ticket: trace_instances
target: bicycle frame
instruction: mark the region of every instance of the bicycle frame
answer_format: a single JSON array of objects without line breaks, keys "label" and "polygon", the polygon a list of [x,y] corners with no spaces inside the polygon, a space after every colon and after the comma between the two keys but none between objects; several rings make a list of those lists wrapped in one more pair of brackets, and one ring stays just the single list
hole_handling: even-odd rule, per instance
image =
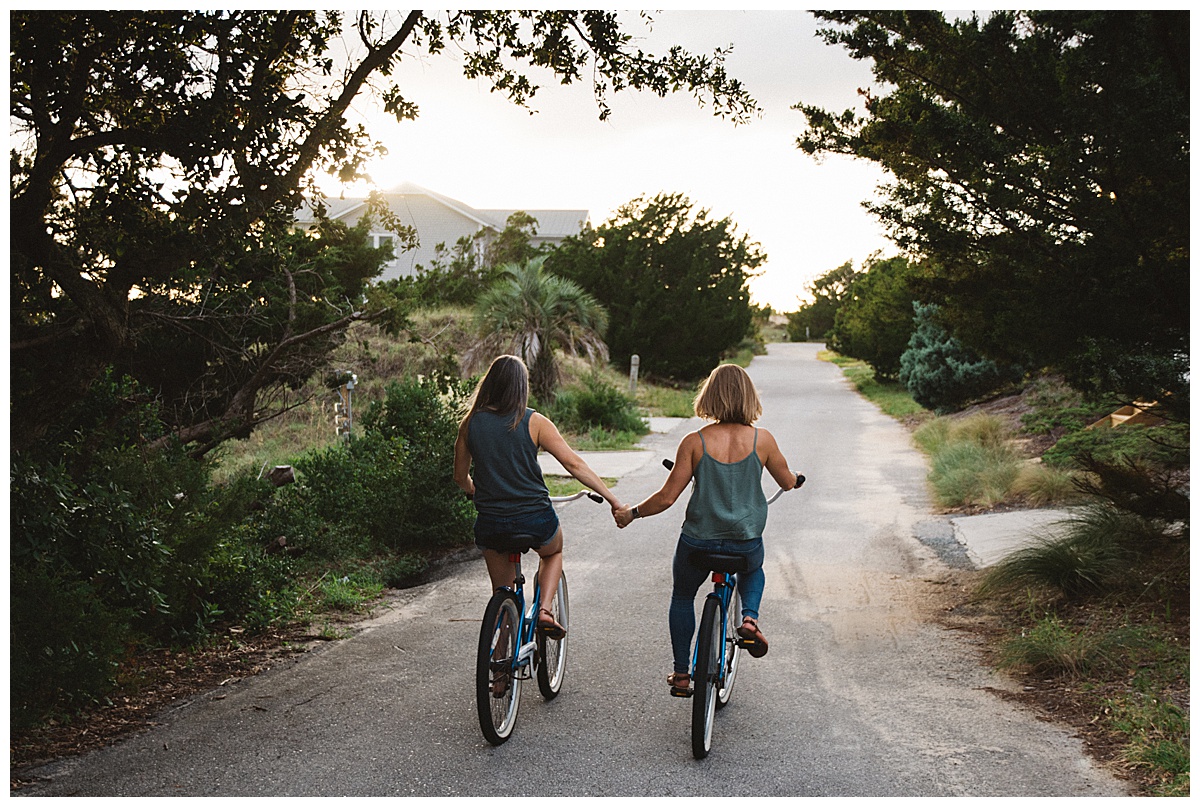
[{"label": "bicycle frame", "polygon": [[[729,608],[733,593],[736,589],[736,574],[731,572],[725,572],[713,571],[711,579],[714,585],[713,589],[704,599],[716,599],[720,606],[722,636],[726,634],[725,627],[728,623],[729,617]],[[719,666],[720,672],[717,683],[717,689],[723,688],[727,667],[728,642],[722,641],[719,656]],[[691,674],[694,681],[699,657],[700,643],[697,641],[693,650],[691,668]]]},{"label": "bicycle frame", "polygon": [[[557,696],[566,669],[566,636],[550,637],[538,629],[538,616],[544,600],[539,573],[535,578],[532,596],[527,603],[525,588],[526,580],[521,567],[521,555],[531,548],[521,548],[517,541],[537,541],[533,536],[510,535],[514,548],[505,553],[512,566],[512,584],[499,586],[490,599],[483,619],[476,662],[476,696],[481,728],[486,739],[495,746],[506,741],[515,727],[523,681],[536,677],[543,697],[548,701]],[[566,576],[561,574],[549,598],[556,615],[565,628],[569,623]],[[603,501],[602,497],[586,490],[571,496],[550,498],[552,502],[571,501],[586,495],[596,501]]]},{"label": "bicycle frame", "polygon": [[[512,587],[504,587],[514,594],[521,612],[521,620],[517,634],[520,642],[519,651],[513,655],[513,676],[521,674],[526,678],[530,677],[530,672],[536,663],[537,637],[536,633],[537,619],[541,601],[540,579],[535,577],[532,602],[527,605],[525,600],[524,585],[526,581],[521,568],[521,552],[509,552],[509,560],[514,566],[514,582]],[[587,496],[595,501],[602,502],[602,497],[588,491],[580,491],[569,496],[551,497],[551,503],[569,502]]]},{"label": "bicycle frame", "polygon": [[503,587],[514,593],[521,615],[517,633],[519,641],[519,650],[513,654],[512,665],[512,673],[514,677],[520,675],[525,678],[530,677],[530,672],[536,662],[536,616],[540,607],[541,597],[540,580],[535,578],[532,602],[527,607],[524,590],[525,579],[521,569],[521,553],[515,552],[509,554],[509,560],[514,564],[515,572],[513,587]]}]

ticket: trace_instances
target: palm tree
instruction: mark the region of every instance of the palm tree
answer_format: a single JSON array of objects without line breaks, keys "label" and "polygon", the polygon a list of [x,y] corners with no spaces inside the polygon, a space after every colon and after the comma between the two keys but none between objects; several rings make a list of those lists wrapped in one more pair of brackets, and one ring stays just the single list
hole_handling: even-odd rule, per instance
[{"label": "palm tree", "polygon": [[607,312],[594,298],[575,283],[543,270],[545,255],[520,264],[506,264],[500,267],[506,276],[483,293],[476,302],[475,319],[481,340],[465,355],[469,366],[480,366],[496,354],[507,353],[521,357],[529,368],[531,393],[541,402],[552,401],[559,382],[559,368],[555,353],[556,346],[576,356],[582,353],[591,361],[607,361],[608,350],[603,338],[607,323]]}]

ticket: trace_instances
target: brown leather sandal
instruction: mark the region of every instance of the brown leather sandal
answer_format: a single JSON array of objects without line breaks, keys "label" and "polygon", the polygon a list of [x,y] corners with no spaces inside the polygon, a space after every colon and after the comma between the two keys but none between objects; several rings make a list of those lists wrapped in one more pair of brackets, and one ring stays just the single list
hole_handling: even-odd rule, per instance
[{"label": "brown leather sandal", "polygon": [[691,697],[693,693],[693,689],[691,685],[691,679],[689,673],[681,673],[673,672],[667,676],[667,681],[671,688],[670,692],[672,696],[679,697]]},{"label": "brown leather sandal", "polygon": [[755,619],[750,617],[745,617],[741,626],[737,627],[737,632],[741,639],[740,645],[754,658],[760,658],[766,655],[768,651],[768,643],[760,630]]},{"label": "brown leather sandal", "polygon": [[550,639],[557,640],[562,639],[567,633],[566,629],[556,620],[551,611],[545,608],[541,608],[538,620],[538,631]]}]

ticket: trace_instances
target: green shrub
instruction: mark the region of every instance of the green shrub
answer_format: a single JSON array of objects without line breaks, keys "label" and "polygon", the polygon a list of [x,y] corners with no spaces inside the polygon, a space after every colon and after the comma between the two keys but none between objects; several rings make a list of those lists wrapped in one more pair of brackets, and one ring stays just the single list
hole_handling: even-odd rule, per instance
[{"label": "green shrub", "polygon": [[914,302],[915,325],[907,344],[907,348],[899,358],[899,380],[921,406],[943,413],[959,410],[970,401],[981,397],[1019,378],[1020,371],[1003,367],[978,355],[965,346],[933,320],[938,307]]},{"label": "green shrub", "polygon": [[612,432],[633,432],[641,436],[648,432],[648,428],[638,412],[635,400],[607,381],[598,373],[593,372],[584,377],[580,386],[560,391],[548,415],[556,424],[560,430],[575,434],[584,434],[596,429]]},{"label": "green shrub", "polygon": [[282,535],[299,551],[324,560],[369,556],[381,550],[405,552],[462,543],[468,536],[473,517],[472,508],[453,481],[453,449],[457,431],[456,413],[466,387],[443,379],[428,378],[389,385],[384,400],[373,402],[361,418],[364,434],[348,443],[311,451],[296,459],[300,483],[278,491],[260,529],[266,534]]},{"label": "green shrub", "polygon": [[404,440],[405,480],[403,486],[389,492],[402,500],[403,513],[391,527],[387,547],[401,551],[457,544],[467,540],[474,515],[473,508],[453,481],[453,458],[458,426],[458,414],[470,392],[467,384],[447,377],[427,378],[388,385],[384,401],[373,403],[363,419],[364,431]]},{"label": "green shrub", "polygon": [[405,553],[389,557],[380,567],[380,578],[385,586],[392,588],[404,588],[409,586],[419,579],[424,572],[428,570],[430,565],[428,559],[420,553]]},{"label": "green shrub", "polygon": [[13,566],[10,577],[10,724],[16,730],[36,725],[50,715],[68,713],[95,702],[112,689],[118,663],[130,634],[131,611],[105,603],[93,586],[66,570],[56,572],[41,563],[28,566]]},{"label": "green shrub", "polygon": [[1084,429],[1065,435],[1042,456],[1045,463],[1060,467],[1078,467],[1077,458],[1085,454],[1106,464],[1118,464],[1127,460],[1138,460],[1169,468],[1186,468],[1189,462],[1190,424],[1185,422],[1151,427],[1138,424]]}]

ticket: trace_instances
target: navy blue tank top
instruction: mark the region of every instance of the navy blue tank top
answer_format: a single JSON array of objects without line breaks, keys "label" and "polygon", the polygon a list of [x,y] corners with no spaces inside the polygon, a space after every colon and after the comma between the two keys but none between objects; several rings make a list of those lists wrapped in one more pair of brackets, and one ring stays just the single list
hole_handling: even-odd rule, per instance
[{"label": "navy blue tank top", "polygon": [[515,430],[511,428],[512,416],[480,410],[473,414],[468,424],[467,445],[473,459],[474,503],[478,512],[492,516],[507,517],[535,513],[551,506],[548,493],[537,457],[537,449],[530,435],[529,422],[534,410],[528,408]]}]

